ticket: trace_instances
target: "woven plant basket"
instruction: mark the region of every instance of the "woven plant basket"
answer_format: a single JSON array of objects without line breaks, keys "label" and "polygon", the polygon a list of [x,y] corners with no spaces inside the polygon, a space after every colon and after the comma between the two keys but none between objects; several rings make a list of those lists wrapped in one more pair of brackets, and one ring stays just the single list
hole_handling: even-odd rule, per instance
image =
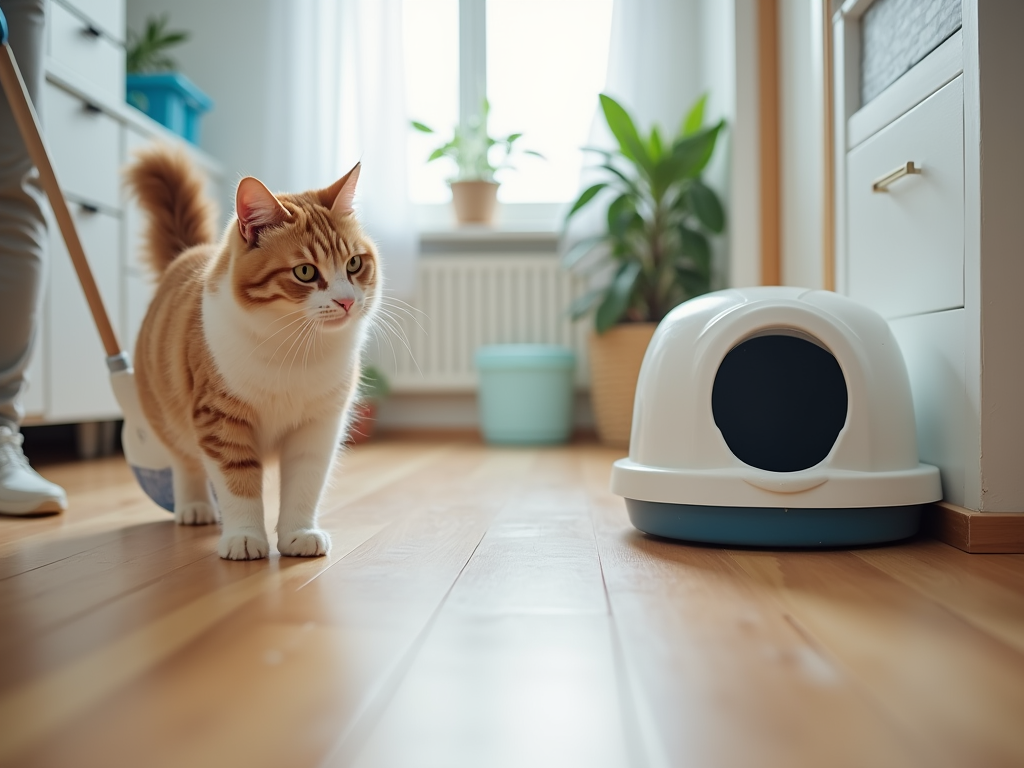
[{"label": "woven plant basket", "polygon": [[630,323],[615,326],[603,334],[592,334],[589,341],[589,352],[591,376],[591,394],[598,435],[602,442],[615,447],[628,448],[630,436],[635,393],[641,365],[648,345],[657,327],[657,323]]}]

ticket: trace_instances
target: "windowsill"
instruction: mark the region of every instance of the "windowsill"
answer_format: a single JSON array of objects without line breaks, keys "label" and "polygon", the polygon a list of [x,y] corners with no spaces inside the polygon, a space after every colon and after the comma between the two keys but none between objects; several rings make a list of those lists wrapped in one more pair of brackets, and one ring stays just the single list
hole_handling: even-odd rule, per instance
[{"label": "windowsill", "polygon": [[557,249],[567,204],[498,204],[494,225],[460,225],[456,223],[451,203],[415,206],[421,247],[423,254],[437,253],[493,251],[552,252]]}]

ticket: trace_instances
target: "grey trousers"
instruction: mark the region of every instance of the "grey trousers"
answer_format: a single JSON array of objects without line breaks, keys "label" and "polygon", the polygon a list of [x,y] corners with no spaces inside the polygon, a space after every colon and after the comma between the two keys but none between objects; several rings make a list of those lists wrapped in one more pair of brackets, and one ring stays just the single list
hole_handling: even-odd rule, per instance
[{"label": "grey trousers", "polygon": [[[0,98],[0,423],[17,430],[24,414],[19,400],[25,385],[25,372],[40,330],[42,293],[46,263],[46,225],[42,210],[44,195],[36,182],[37,175],[21,138],[6,98]],[[0,4],[9,26],[9,41],[35,107],[39,110],[44,77],[43,66],[45,14],[45,0],[0,0]]]}]

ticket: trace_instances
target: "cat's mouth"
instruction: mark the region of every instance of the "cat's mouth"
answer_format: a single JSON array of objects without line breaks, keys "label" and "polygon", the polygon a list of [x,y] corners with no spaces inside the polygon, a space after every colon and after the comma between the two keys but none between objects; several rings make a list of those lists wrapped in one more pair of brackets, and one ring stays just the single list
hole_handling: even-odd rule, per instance
[{"label": "cat's mouth", "polygon": [[337,328],[342,326],[348,322],[351,318],[350,313],[331,313],[331,314],[320,317],[322,328]]}]

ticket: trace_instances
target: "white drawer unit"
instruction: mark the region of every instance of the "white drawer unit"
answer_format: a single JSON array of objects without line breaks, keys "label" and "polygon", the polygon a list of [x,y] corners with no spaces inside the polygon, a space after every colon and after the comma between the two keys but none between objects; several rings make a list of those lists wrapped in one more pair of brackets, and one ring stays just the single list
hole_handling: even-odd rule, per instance
[{"label": "white drawer unit", "polygon": [[[959,505],[964,505],[964,472],[963,439],[966,426],[967,395],[964,385],[966,316],[963,309],[907,317],[891,322],[891,327],[905,359],[913,393],[919,451],[922,461],[940,467],[943,495],[946,500]],[[947,413],[947,419],[934,418],[935,413]]]},{"label": "white drawer unit", "polygon": [[92,25],[117,42],[123,42],[125,38],[125,22],[126,14],[125,3],[119,0],[53,0],[53,6],[62,6],[67,10],[89,21]]},{"label": "white drawer unit", "polygon": [[[118,418],[121,412],[111,391],[104,350],[63,240],[54,222],[50,225],[51,268],[47,320],[48,334],[46,349],[49,378],[47,417],[52,421],[61,422],[89,421]],[[70,207],[81,240],[108,313],[115,324],[115,329],[124,332],[116,325],[121,314],[120,233],[120,218],[105,213],[88,211],[73,203]]]},{"label": "white drawer unit", "polygon": [[[156,141],[182,146],[207,172],[215,187],[220,181],[220,170],[211,159],[124,102],[124,0],[52,0],[48,5],[48,51],[42,109],[44,133],[59,183],[63,189],[111,321],[124,348],[131,351],[154,285],[139,269],[137,261],[138,210],[126,197],[121,184],[121,168],[130,159],[129,150]],[[104,350],[62,238],[51,217],[49,270],[41,330],[29,372],[29,384],[24,396],[27,423],[83,423],[114,420],[121,415],[111,391]]]},{"label": "white drawer unit", "polygon": [[75,13],[57,2],[50,2],[47,24],[49,33],[49,54],[58,66],[72,72],[95,88],[97,92],[111,99],[123,100],[125,91],[125,51],[123,46],[105,33],[104,29],[87,17]]},{"label": "white drawer unit", "polygon": [[[847,157],[848,249],[848,294],[889,318],[963,307],[964,201],[963,140],[963,88],[962,75],[850,152]],[[879,181],[894,171],[907,169],[907,163],[913,163],[914,172],[886,181]]]},{"label": "white drawer unit", "polygon": [[[889,319],[905,359],[913,393],[921,459],[940,467],[946,501],[962,509],[946,507],[943,531],[968,530],[966,542],[950,532],[946,540],[971,551],[1021,551],[984,548],[1024,541],[1024,348],[1020,338],[1024,329],[1024,245],[1024,110],[1020,96],[1024,59],[1024,2],[975,0],[845,0],[833,18],[836,233],[836,273],[838,290],[869,305]],[[913,173],[891,174],[913,162]]]},{"label": "white drawer unit", "polygon": [[44,89],[45,129],[49,148],[59,181],[65,194],[116,210],[120,203],[119,170],[121,159],[121,127],[118,121],[88,100],[48,82]]}]

